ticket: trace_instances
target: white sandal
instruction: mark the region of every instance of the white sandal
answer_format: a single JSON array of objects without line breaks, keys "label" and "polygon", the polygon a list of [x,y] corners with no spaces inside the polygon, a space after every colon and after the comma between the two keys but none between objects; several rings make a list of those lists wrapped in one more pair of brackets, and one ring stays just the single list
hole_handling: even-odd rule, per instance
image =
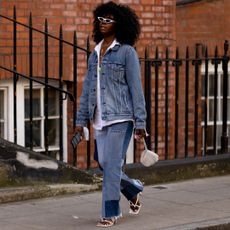
[{"label": "white sandal", "polygon": [[138,215],[140,211],[141,207],[140,199],[139,198],[140,194],[141,193],[137,194],[136,200],[134,204],[131,200],[130,202],[130,206],[129,213],[134,215]]},{"label": "white sandal", "polygon": [[103,218],[100,220],[101,221],[97,223],[96,227],[100,227],[105,228],[110,227],[116,224],[116,218],[112,218],[108,219]]}]

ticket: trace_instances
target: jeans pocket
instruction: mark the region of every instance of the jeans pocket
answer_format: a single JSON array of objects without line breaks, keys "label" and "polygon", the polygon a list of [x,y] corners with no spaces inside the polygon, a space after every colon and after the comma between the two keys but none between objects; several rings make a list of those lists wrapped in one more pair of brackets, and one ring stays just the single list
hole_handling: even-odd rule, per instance
[{"label": "jeans pocket", "polygon": [[117,123],[112,125],[111,130],[111,132],[116,133],[126,133],[129,123],[129,121],[125,121],[127,122],[123,122]]}]

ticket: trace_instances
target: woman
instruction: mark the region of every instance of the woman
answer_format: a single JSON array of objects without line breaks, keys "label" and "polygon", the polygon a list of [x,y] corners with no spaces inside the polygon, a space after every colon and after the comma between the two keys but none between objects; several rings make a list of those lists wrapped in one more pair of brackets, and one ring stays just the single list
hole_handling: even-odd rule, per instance
[{"label": "woman", "polygon": [[97,45],[89,58],[88,68],[80,100],[80,107],[77,116],[76,129],[83,137],[83,127],[86,126],[88,119],[92,120],[95,135],[99,164],[103,171],[102,200],[102,206],[101,219],[97,226],[100,227],[109,227],[115,224],[118,218],[122,216],[119,205],[120,195],[120,190],[130,202],[130,214],[139,214],[141,206],[139,198],[139,194],[143,190],[143,186],[140,181],[131,179],[121,171],[124,161],[125,155],[134,129],[135,131],[135,137],[139,140],[146,136],[145,128],[146,120],[145,102],[142,89],[140,77],[140,67],[138,58],[135,49],[132,47],[138,38],[140,33],[140,25],[136,14],[128,6],[120,5],[112,2],[99,5],[94,11],[94,23],[93,38]]}]

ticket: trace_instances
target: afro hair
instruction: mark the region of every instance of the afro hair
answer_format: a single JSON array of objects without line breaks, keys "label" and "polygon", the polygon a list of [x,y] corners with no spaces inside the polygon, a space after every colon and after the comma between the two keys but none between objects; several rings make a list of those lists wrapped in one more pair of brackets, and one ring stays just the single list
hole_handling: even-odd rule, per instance
[{"label": "afro hair", "polygon": [[140,34],[140,25],[138,17],[134,11],[129,6],[121,4],[117,4],[111,1],[106,3],[98,5],[95,9],[93,13],[94,15],[94,20],[93,37],[94,41],[98,44],[103,38],[103,36],[100,31],[99,28],[99,22],[97,18],[98,17],[104,17],[108,15],[113,15],[115,22],[116,20],[115,29],[115,36],[118,42],[122,44],[127,44],[133,46],[138,39]]}]

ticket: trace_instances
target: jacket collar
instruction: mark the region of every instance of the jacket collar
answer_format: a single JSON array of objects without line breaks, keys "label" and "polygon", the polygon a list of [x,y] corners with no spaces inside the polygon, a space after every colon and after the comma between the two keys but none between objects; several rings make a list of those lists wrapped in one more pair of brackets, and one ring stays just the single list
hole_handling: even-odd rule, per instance
[{"label": "jacket collar", "polygon": [[110,50],[116,51],[120,48],[121,44],[119,43],[115,44],[115,46]]},{"label": "jacket collar", "polygon": [[[111,45],[111,48],[109,48],[110,50],[115,51],[116,51],[120,48],[121,44],[115,39]],[[97,44],[93,52],[94,55],[97,55],[98,50],[100,50],[101,45],[103,41],[103,40]]]}]

